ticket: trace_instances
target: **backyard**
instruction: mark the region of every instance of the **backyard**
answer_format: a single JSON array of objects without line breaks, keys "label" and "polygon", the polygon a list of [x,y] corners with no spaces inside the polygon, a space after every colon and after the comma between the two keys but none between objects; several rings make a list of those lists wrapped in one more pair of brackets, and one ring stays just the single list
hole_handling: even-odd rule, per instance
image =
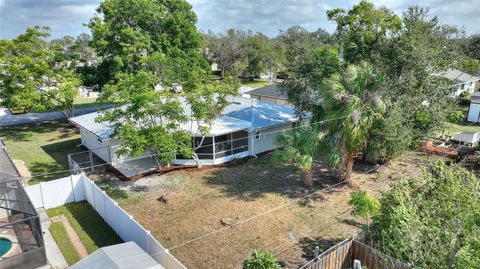
[{"label": "backyard", "polygon": [[336,186],[324,191],[318,191],[338,183],[327,166],[320,161],[315,164],[315,186],[310,190],[301,187],[299,175],[290,165],[272,164],[270,155],[252,159],[245,163],[228,167],[205,168],[177,171],[162,175],[148,176],[133,182],[124,182],[100,176],[96,178],[98,184],[128,212],[157,238],[176,257],[189,268],[234,268],[241,267],[241,263],[254,249],[265,248],[274,251],[285,266],[289,268],[297,268],[312,258],[316,245],[322,251],[345,238],[359,232],[364,221],[351,215],[350,208],[347,204],[350,192],[358,189],[367,190],[378,196],[381,191],[386,191],[393,180],[418,173],[430,161],[437,157],[427,157],[421,153],[411,153],[385,166],[371,166],[359,162],[355,167],[354,179],[357,187],[353,189],[346,186]]},{"label": "backyard", "polygon": [[86,202],[81,202],[77,203],[73,203],[47,210],[48,217],[53,221],[49,229],[53,237],[63,254],[68,264],[71,265],[77,262],[82,258],[92,253],[100,247],[121,243],[122,241],[108,225],[103,220],[93,208]]},{"label": "backyard", "polygon": [[[28,174],[35,175],[49,173],[54,173],[49,175],[39,177],[35,176],[26,182],[29,184],[35,184],[41,181],[45,181],[59,178],[71,174],[67,171],[69,168],[67,154],[76,152],[85,151],[84,147],[77,147],[80,143],[80,138],[77,127],[70,126],[66,120],[61,121],[43,122],[39,123],[19,125],[7,127],[0,127],[0,136],[4,139],[11,157],[16,163],[20,171],[22,175]],[[65,172],[55,173],[62,170]]]}]

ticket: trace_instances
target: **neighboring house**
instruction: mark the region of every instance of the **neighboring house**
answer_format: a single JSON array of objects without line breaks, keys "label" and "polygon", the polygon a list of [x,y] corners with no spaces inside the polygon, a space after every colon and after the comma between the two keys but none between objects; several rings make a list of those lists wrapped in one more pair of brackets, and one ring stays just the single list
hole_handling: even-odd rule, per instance
[{"label": "neighboring house", "polygon": [[133,241],[128,242],[101,248],[91,254],[70,267],[70,269],[96,269],[94,268],[103,269],[165,269],[159,264]]},{"label": "neighboring house", "polygon": [[471,99],[470,105],[468,111],[467,121],[470,122],[480,122],[480,92],[476,92],[472,94]]},{"label": "neighboring house", "polygon": [[[290,107],[238,96],[228,96],[229,104],[214,121],[208,134],[203,138],[199,132],[194,122],[181,126],[192,135],[192,145],[195,149],[201,164],[206,165],[221,164],[239,158],[256,155],[277,148],[276,137],[284,130],[290,129],[303,119],[298,116],[297,111]],[[116,152],[119,148],[120,140],[112,136],[114,131],[108,122],[97,123],[95,119],[99,113],[92,113],[71,118],[71,122],[79,126],[82,144],[106,162],[111,164],[124,175],[128,177],[134,176],[157,168],[154,162],[145,154],[141,164],[137,163],[132,158],[117,156]],[[197,163],[192,159],[178,156],[173,164],[182,165],[194,165]],[[184,105],[185,114],[190,114],[188,105]],[[308,118],[310,114],[305,114],[303,118]]]},{"label": "neighboring house", "polygon": [[460,96],[463,92],[474,93],[480,86],[480,77],[469,74],[456,69],[449,69],[444,72],[432,74],[438,77],[443,77],[449,79],[451,82],[450,88],[452,89],[452,97],[456,97]]},{"label": "neighboring house", "polygon": [[290,104],[286,95],[281,92],[281,90],[274,84],[272,84],[246,92],[250,97],[251,98],[269,102],[281,105],[290,105]]},{"label": "neighboring house", "polygon": [[19,180],[20,176],[13,162],[9,156],[5,145],[0,138],[0,242],[0,268],[31,269],[46,265],[47,261],[44,242],[38,214],[30,200],[23,186]]}]

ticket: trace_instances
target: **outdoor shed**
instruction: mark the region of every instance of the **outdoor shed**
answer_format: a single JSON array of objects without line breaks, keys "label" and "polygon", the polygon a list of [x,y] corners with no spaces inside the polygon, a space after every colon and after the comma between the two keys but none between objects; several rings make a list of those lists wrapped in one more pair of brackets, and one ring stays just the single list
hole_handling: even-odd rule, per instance
[{"label": "outdoor shed", "polygon": [[480,122],[480,92],[476,92],[472,94],[471,99],[470,105],[468,110],[467,121],[470,122]]},{"label": "outdoor shed", "polygon": [[464,132],[455,133],[453,136],[453,140],[463,143],[468,144],[473,146],[477,144],[480,139],[480,132],[474,131],[462,131]]},{"label": "outdoor shed", "polygon": [[[208,134],[202,136],[199,131],[197,125],[188,123],[181,126],[192,135],[192,146],[195,150],[202,165],[209,165],[225,163],[234,159],[251,156],[277,148],[276,137],[283,132],[304,123],[309,118],[310,114],[299,115],[296,110],[288,106],[276,104],[260,100],[235,96],[228,96],[229,103],[213,123]],[[126,177],[131,177],[158,168],[156,162],[146,154],[138,158],[131,158],[124,156],[117,156],[116,152],[118,151],[121,141],[114,136],[112,126],[107,122],[96,122],[97,112],[70,118],[70,121],[79,126],[82,144],[104,161],[110,164]],[[173,164],[182,165],[195,165],[196,161],[187,156],[178,156]],[[184,110],[188,116],[189,110],[188,105],[184,104]]]},{"label": "outdoor shed", "polygon": [[95,268],[110,269],[165,269],[159,264],[136,244],[134,241],[129,242],[101,248],[89,255],[70,267],[70,269],[91,269]]}]

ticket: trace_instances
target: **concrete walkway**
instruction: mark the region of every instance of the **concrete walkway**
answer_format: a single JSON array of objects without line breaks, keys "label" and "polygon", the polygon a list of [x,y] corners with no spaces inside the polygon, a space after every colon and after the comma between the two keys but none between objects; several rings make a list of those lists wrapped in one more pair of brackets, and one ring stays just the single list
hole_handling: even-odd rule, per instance
[{"label": "concrete walkway", "polygon": [[[66,118],[64,114],[60,112],[47,112],[43,113],[29,113],[14,115],[4,115],[0,116],[0,127],[11,126],[15,125],[33,123],[46,121],[57,120]],[[75,109],[74,115],[77,116],[94,112],[100,109],[104,108],[108,108],[110,106],[101,106],[97,107],[92,107]]]},{"label": "concrete walkway", "polygon": [[38,212],[41,224],[45,246],[46,254],[48,262],[48,265],[41,268],[63,269],[69,267],[64,257],[55,241],[50,233],[49,229],[51,222],[46,212],[43,208],[38,208],[37,211]]}]

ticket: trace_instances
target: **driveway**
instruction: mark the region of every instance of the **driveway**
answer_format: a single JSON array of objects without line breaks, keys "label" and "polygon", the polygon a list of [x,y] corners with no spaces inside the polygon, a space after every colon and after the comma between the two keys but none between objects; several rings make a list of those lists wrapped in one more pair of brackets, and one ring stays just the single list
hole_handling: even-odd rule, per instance
[{"label": "driveway", "polygon": [[[0,116],[0,127],[12,126],[15,125],[32,123],[39,122],[57,120],[67,118],[64,114],[60,112],[47,112],[43,113],[29,113],[13,115],[4,115]],[[75,109],[74,115],[77,116],[94,112],[102,108],[106,108],[109,106],[100,106],[98,107],[92,107]]]}]

